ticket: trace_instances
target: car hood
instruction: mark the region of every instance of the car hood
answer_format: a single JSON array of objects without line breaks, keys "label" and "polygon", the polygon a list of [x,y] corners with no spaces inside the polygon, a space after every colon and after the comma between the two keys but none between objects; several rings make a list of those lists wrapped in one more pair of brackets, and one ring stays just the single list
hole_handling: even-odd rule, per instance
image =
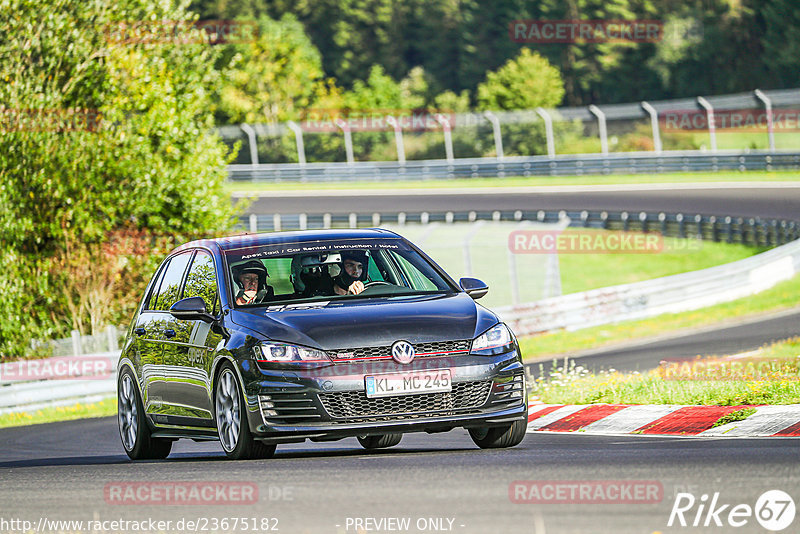
[{"label": "car hood", "polygon": [[464,292],[447,295],[433,295],[325,301],[291,305],[276,305],[265,308],[237,309],[230,314],[232,322],[273,340],[299,344],[327,350],[388,345],[401,339],[414,343],[471,339],[497,323],[498,319],[493,313],[479,305]]}]

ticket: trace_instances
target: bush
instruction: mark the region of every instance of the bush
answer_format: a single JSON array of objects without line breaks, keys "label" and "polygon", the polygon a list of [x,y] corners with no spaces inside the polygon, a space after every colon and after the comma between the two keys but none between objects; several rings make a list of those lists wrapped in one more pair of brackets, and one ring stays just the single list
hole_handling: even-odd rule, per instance
[{"label": "bush", "polygon": [[[225,145],[213,134],[212,97],[218,89],[219,73],[212,68],[217,52],[201,39],[206,35],[190,29],[191,42],[130,42],[112,38],[113,30],[133,21],[190,21],[190,15],[181,8],[145,0],[122,0],[111,9],[101,0],[66,0],[55,7],[47,0],[0,0],[5,38],[0,43],[0,100],[5,119],[0,131],[0,253],[6,266],[0,273],[5,308],[13,311],[0,328],[0,348],[4,357],[24,356],[30,338],[57,335],[76,325],[80,331],[97,325],[97,315],[121,320],[130,306],[130,297],[152,273],[152,254],[162,254],[171,244],[197,236],[229,230],[236,211],[222,189],[229,157]],[[146,234],[148,246],[136,253],[148,259],[109,271],[114,262],[124,262],[126,255],[120,252],[107,258],[118,236],[127,232]],[[113,290],[97,288],[118,274],[120,285]],[[153,247],[151,236],[159,236],[160,245]]]}]

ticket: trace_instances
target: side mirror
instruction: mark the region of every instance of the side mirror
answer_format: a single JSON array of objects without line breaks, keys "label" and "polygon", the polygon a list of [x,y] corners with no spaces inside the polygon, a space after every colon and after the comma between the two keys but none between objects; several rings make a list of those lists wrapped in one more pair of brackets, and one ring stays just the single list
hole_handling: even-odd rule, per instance
[{"label": "side mirror", "polygon": [[174,317],[181,320],[201,320],[208,323],[212,323],[216,320],[212,315],[208,313],[206,304],[202,297],[189,297],[178,301],[170,309],[170,314]]},{"label": "side mirror", "polygon": [[472,278],[460,278],[459,283],[460,287],[471,297],[475,300],[479,299],[487,294],[489,289],[488,285],[478,279]]}]

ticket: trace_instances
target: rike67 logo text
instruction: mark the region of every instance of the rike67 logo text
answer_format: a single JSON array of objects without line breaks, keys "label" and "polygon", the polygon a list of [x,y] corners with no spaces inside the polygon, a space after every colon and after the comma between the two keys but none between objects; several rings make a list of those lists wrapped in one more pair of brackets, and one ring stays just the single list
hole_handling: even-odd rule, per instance
[{"label": "rike67 logo text", "polygon": [[692,493],[677,493],[667,524],[668,527],[678,526],[705,527],[732,527],[736,528],[751,524],[753,517],[765,529],[773,532],[783,530],[793,523],[795,516],[795,504],[791,496],[780,490],[769,490],[760,495],[753,507],[744,503],[736,504],[724,503],[720,498],[720,492],[715,492],[709,500],[709,494],[703,494],[698,500]]}]

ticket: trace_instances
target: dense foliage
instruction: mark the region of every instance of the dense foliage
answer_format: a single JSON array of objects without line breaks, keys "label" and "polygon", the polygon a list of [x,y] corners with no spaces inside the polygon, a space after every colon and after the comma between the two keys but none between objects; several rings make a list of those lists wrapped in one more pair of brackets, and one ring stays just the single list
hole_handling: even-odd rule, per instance
[{"label": "dense foliage", "polygon": [[[6,313],[0,325],[0,347],[3,357],[24,355],[30,338],[58,335],[73,327],[87,334],[109,322],[126,322],[153,264],[176,241],[229,229],[234,210],[221,188],[228,156],[226,147],[212,134],[214,96],[217,92],[221,72],[213,67],[217,52],[204,41],[205,36],[184,22],[194,16],[182,9],[143,0],[126,0],[113,6],[101,0],[1,0],[2,37],[0,45],[0,110],[3,120],[0,137],[0,289]],[[119,29],[132,21],[174,21],[182,37],[135,39],[120,38]]]},{"label": "dense foliage", "polygon": [[[495,71],[526,47],[538,52],[561,71],[565,84],[565,105],[572,105],[657,99],[797,86],[800,81],[800,35],[797,31],[800,13],[794,0],[517,0],[267,0],[194,0],[192,7],[203,18],[253,18],[266,14],[278,20],[288,12],[296,16],[320,53],[325,77],[333,77],[344,87],[350,87],[377,63],[395,80],[401,80],[414,66],[422,66],[430,76],[431,93],[470,91],[475,104],[477,85],[485,81],[487,72]],[[526,44],[514,42],[509,36],[508,23],[522,19],[547,20],[653,20],[665,23],[664,38],[654,43],[606,42],[575,44]]]}]

